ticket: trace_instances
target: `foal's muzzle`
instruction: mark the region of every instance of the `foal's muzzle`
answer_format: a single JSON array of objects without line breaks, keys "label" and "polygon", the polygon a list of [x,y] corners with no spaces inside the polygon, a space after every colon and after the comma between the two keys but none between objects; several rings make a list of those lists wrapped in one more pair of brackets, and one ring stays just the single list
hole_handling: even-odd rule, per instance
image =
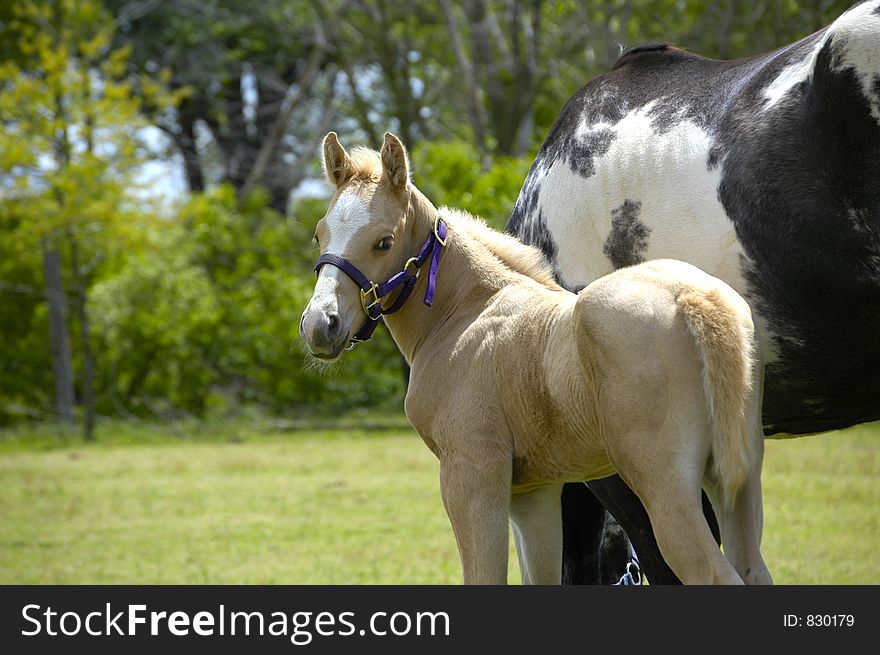
[{"label": "foal's muzzle", "polygon": [[348,332],[342,329],[342,321],[337,311],[307,310],[302,317],[300,324],[300,334],[307,345],[312,355],[320,359],[336,359],[348,343]]}]

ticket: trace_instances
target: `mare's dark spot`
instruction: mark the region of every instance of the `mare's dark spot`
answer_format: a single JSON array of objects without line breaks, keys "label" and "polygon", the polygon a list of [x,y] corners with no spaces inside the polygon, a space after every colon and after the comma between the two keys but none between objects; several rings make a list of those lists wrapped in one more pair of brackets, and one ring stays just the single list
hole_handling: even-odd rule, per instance
[{"label": "mare's dark spot", "polygon": [[607,127],[589,132],[584,138],[578,138],[577,133],[573,136],[567,146],[568,161],[572,171],[587,179],[596,173],[594,158],[605,154],[611,146],[615,137],[615,132]]},{"label": "mare's dark spot", "polygon": [[637,264],[645,261],[641,255],[647,248],[650,229],[639,220],[641,201],[626,200],[622,205],[612,211],[612,222],[611,230],[603,246],[603,252],[608,258],[616,269]]}]

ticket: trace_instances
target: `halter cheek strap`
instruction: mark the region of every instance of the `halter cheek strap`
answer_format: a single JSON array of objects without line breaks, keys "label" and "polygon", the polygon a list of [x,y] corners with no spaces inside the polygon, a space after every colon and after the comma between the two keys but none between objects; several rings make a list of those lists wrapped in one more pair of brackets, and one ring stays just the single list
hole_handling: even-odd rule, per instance
[{"label": "halter cheek strap", "polygon": [[[423,244],[416,256],[410,258],[400,271],[381,284],[374,283],[355,266],[343,257],[329,253],[320,256],[314,268],[317,275],[323,265],[328,264],[338,268],[360,287],[361,303],[367,319],[359,331],[352,338],[348,350],[358,343],[370,339],[381,316],[397,312],[407,301],[415,286],[422,268],[429,259],[428,278],[424,301],[427,306],[432,305],[436,289],[437,274],[441,252],[446,243],[448,232],[448,226],[437,215],[435,219],[432,233]],[[397,289],[401,289],[398,296],[389,307],[383,308],[380,301]]]}]

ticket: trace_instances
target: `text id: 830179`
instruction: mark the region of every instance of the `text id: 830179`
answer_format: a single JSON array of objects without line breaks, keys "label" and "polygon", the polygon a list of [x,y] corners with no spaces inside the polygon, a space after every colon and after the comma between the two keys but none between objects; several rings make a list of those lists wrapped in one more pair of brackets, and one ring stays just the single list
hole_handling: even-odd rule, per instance
[{"label": "text id: 830179", "polygon": [[853,627],[855,622],[854,615],[850,614],[807,614],[803,615],[793,614],[785,614],[783,622],[785,627],[823,627],[827,628],[840,627]]}]

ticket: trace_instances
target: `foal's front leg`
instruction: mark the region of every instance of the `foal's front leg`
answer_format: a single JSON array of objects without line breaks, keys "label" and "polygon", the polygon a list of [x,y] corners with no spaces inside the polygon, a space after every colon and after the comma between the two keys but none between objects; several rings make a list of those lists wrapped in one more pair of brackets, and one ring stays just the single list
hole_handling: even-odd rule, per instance
[{"label": "foal's front leg", "polygon": [[454,531],[461,560],[465,584],[506,584],[508,560],[508,522],[510,501],[512,461],[509,457],[479,453],[478,456],[449,454],[441,460],[440,477],[442,498]]},{"label": "foal's front leg", "polygon": [[561,506],[562,485],[555,485],[512,496],[511,515],[523,584],[559,585],[561,580],[563,541]]}]

